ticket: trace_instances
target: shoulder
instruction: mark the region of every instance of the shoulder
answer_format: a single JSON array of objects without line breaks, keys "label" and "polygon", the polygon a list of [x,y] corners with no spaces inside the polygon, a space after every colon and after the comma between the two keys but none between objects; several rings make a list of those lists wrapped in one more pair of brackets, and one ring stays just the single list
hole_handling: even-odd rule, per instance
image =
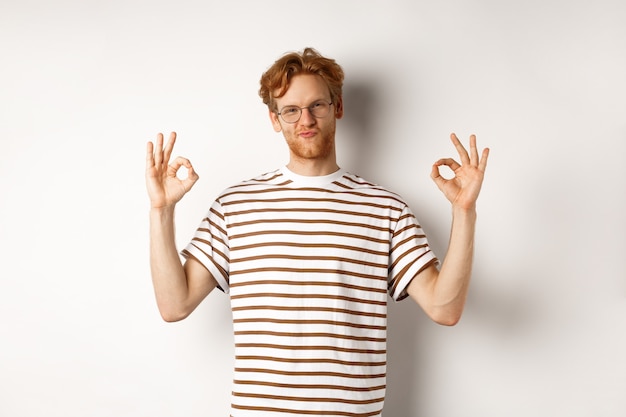
[{"label": "shoulder", "polygon": [[381,185],[363,178],[358,175],[347,172],[340,178],[336,181],[336,185],[344,189],[345,191],[354,193],[361,194],[367,197],[388,199],[396,202],[400,205],[405,206],[407,205],[404,199],[400,195]]},{"label": "shoulder", "polygon": [[340,183],[346,187],[357,189],[366,190],[368,189],[380,191],[391,194],[396,194],[391,191],[385,187],[375,182],[370,181],[358,175],[349,172],[345,172],[341,178],[336,182]]},{"label": "shoulder", "polygon": [[267,172],[246,180],[243,180],[230,186],[222,191],[218,196],[217,200],[223,200],[234,195],[245,193],[257,192],[282,186],[289,181],[283,174],[280,169]]},{"label": "shoulder", "polygon": [[284,183],[289,180],[285,177],[280,169],[275,170],[267,172],[259,175],[252,178],[241,181],[227,188],[224,192],[226,192],[240,188],[245,187],[250,187],[268,185],[280,185]]}]

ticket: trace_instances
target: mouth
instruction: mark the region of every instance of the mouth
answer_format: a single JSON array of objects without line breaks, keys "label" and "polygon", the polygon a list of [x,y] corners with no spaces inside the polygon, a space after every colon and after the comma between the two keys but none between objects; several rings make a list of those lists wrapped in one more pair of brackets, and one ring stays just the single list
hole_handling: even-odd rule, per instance
[{"label": "mouth", "polygon": [[311,138],[317,135],[317,132],[312,130],[307,130],[309,131],[302,131],[297,135],[303,138]]}]

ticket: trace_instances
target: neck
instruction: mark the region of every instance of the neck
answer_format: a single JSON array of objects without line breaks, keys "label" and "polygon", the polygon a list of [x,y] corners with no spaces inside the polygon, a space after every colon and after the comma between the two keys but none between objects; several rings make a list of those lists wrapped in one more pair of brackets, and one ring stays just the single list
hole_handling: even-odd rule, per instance
[{"label": "neck", "polygon": [[331,174],[337,171],[339,167],[334,159],[325,161],[305,160],[300,160],[291,158],[287,166],[288,169],[296,174],[304,176],[323,176]]}]

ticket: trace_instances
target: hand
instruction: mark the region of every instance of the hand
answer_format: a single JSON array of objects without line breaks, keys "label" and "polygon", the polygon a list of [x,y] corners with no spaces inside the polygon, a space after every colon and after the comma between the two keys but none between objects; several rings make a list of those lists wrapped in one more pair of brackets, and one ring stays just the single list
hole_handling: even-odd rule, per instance
[{"label": "hand", "polygon": [[[454,133],[451,133],[450,137],[460,156],[461,164],[457,163],[453,158],[446,158],[438,160],[432,167],[431,177],[439,188],[454,207],[465,209],[474,209],[481,188],[488,159],[489,149],[485,147],[479,160],[475,135],[470,135],[470,153],[468,153]],[[448,166],[454,173],[454,178],[448,179],[441,176],[439,166]]]},{"label": "hand", "polygon": [[[155,146],[151,141],[147,145],[146,168],[146,182],[152,208],[162,208],[175,205],[193,186],[199,177],[194,170],[189,160],[181,157],[176,157],[170,165],[169,161],[176,139],[176,133],[172,132],[168,142],[163,149],[163,135],[158,133]],[[181,180],[177,176],[177,172],[181,167],[185,167],[188,171],[187,178]]]}]

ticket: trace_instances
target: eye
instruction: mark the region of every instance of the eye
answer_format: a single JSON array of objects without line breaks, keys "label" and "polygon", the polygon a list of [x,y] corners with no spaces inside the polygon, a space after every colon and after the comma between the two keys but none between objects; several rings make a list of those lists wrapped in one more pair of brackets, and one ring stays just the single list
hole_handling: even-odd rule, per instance
[{"label": "eye", "polygon": [[281,114],[285,116],[293,115],[298,113],[300,109],[294,106],[289,106],[291,107],[286,107],[282,109]]}]

